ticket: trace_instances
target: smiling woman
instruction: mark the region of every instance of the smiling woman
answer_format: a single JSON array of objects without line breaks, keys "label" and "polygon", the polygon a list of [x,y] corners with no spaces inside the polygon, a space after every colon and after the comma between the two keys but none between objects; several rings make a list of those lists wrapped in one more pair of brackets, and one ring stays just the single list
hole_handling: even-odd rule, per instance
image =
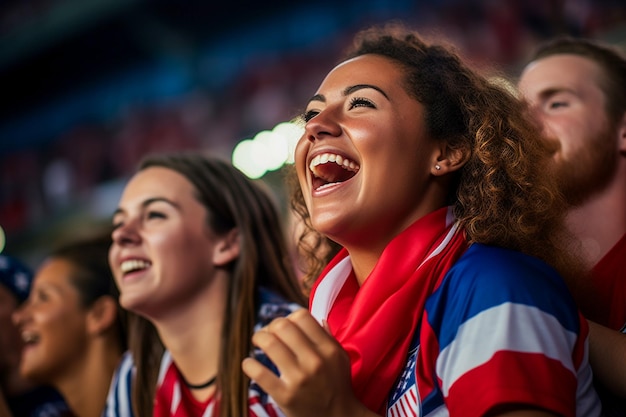
[{"label": "smiling woman", "polygon": [[330,71],[308,103],[304,114],[305,130],[296,148],[293,205],[306,227],[299,241],[303,253],[321,261],[319,250],[327,239],[343,247],[321,272],[318,268],[309,271],[312,287],[309,309],[274,321],[252,339],[279,368],[280,377],[250,357],[243,362],[243,370],[271,395],[288,416],[444,415],[469,417],[514,415],[523,416],[599,416],[598,397],[591,387],[591,373],[585,348],[588,330],[559,272],[569,279],[577,276],[576,262],[570,259],[563,221],[565,207],[549,169],[550,150],[516,98],[470,69],[447,45],[426,43],[418,34],[398,25],[361,32],[346,59]]},{"label": "smiling woman", "polygon": [[314,181],[316,181],[315,188],[320,188],[334,183],[338,183],[346,181],[354,176],[358,172],[359,166],[348,159],[340,155],[329,153],[325,153],[315,156],[311,161],[309,167],[314,176]]},{"label": "smiling woman", "polygon": [[[55,387],[64,397],[72,411],[77,417],[129,417],[133,415],[130,403],[130,395],[124,387],[131,371],[130,357],[126,354],[126,315],[117,302],[118,292],[112,277],[107,258],[111,240],[108,230],[104,235],[67,244],[52,251],[37,271],[29,298],[13,317],[20,330],[25,346],[23,350],[20,367],[21,375],[33,381]],[[109,406],[114,399],[117,405],[114,409]]]},{"label": "smiling woman", "polygon": [[56,417],[71,416],[69,409],[57,391],[48,386],[41,386],[23,377],[19,372],[21,351],[24,344],[19,330],[12,321],[12,316],[26,300],[31,289],[33,275],[30,269],[16,258],[5,254],[0,254],[0,415],[4,417]]},{"label": "smiling woman", "polygon": [[253,350],[251,335],[275,317],[288,315],[306,302],[296,278],[279,213],[267,190],[247,178],[230,164],[217,158],[195,154],[174,154],[148,157],[126,186],[113,218],[114,230],[109,260],[121,293],[120,304],[141,316],[133,319],[131,330],[131,348],[137,368],[135,399],[138,413],[143,416],[254,416],[276,415],[276,406],[259,387],[241,372],[240,362],[250,354],[271,366],[264,354]]}]

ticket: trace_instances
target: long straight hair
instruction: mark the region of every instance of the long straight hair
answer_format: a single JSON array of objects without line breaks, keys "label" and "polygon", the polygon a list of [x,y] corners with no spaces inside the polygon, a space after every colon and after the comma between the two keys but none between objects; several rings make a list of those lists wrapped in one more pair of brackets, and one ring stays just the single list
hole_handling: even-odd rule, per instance
[{"label": "long straight hair", "polygon": [[[219,396],[220,416],[248,416],[248,402],[249,378],[241,371],[241,361],[252,352],[251,337],[254,329],[259,302],[259,287],[268,288],[291,302],[306,305],[306,298],[298,283],[280,213],[269,191],[246,177],[229,163],[216,157],[191,152],[149,156],[140,163],[139,171],[151,167],[163,167],[178,172],[190,181],[195,190],[195,197],[206,207],[208,226],[219,235],[237,227],[240,233],[241,253],[232,266],[228,287],[227,304],[222,329],[217,385]],[[136,376],[133,392],[133,401],[137,414],[142,417],[152,416],[153,404],[160,363],[164,348],[152,323],[142,317],[132,317],[130,346],[136,366]]]}]

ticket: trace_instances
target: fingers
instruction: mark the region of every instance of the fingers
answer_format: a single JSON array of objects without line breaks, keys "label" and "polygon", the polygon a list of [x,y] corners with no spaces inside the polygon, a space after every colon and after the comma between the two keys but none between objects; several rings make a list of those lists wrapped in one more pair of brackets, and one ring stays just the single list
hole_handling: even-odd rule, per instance
[{"label": "fingers", "polygon": [[334,356],[333,353],[340,352],[344,352],[340,345],[330,333],[328,326],[324,329],[317,321],[307,310],[300,310],[293,313],[286,318],[281,320],[275,320],[266,327],[266,330],[282,340],[286,344],[290,346],[294,349],[294,354],[302,361],[304,356],[306,363],[311,360],[310,355],[315,354],[328,358]]},{"label": "fingers", "polygon": [[282,380],[273,372],[254,358],[249,357],[242,360],[242,370],[250,379],[256,382],[270,395],[275,396],[275,393],[281,393],[284,389],[284,385]]},{"label": "fingers", "polygon": [[[279,404],[283,402],[283,397],[291,392],[288,389],[290,382],[294,380],[293,373],[300,370],[299,363],[293,348],[285,343],[278,337],[268,330],[267,326],[255,333],[252,338],[253,344],[263,351],[269,360],[275,365],[279,372],[280,376],[276,375],[273,371],[254,358],[249,357],[242,361],[242,369],[244,373],[253,380],[267,393],[276,400]],[[286,374],[292,376],[286,378]]]},{"label": "fingers", "polygon": [[[309,312],[303,309],[296,312],[287,317],[275,319],[268,325],[253,335],[252,341],[278,369],[280,375],[275,375],[271,370],[253,358],[247,358],[242,363],[242,370],[271,396],[287,415],[309,416],[328,415],[354,415],[344,413],[346,404],[360,404],[353,395],[350,374],[350,362],[347,354],[340,345],[329,333],[328,329],[321,326]],[[343,410],[340,412],[330,412],[330,410]]]},{"label": "fingers", "polygon": [[282,370],[305,369],[311,364],[312,358],[318,356],[316,343],[312,341],[302,328],[296,323],[286,318],[280,318],[272,321],[272,323],[253,335],[252,340],[253,344],[262,350],[283,374]]},{"label": "fingers", "polygon": [[254,358],[246,358],[242,363],[243,371],[282,406],[292,402],[306,380],[311,368],[311,363],[322,363],[315,349],[314,345],[295,323],[286,318],[276,319],[269,325],[254,334],[252,338],[253,344],[263,351],[267,357],[278,369],[280,377],[275,374]]},{"label": "fingers", "polygon": [[342,349],[334,339],[311,315],[307,310],[302,309],[287,317],[274,319],[271,323],[253,335],[252,340],[253,344],[263,351],[280,371],[284,378],[292,378],[297,379],[301,376],[299,371],[311,374],[317,373],[322,364],[335,356],[337,352],[343,353]]},{"label": "fingers", "polygon": [[[300,329],[303,334],[307,337],[312,344],[318,345],[332,341],[335,339],[330,334],[329,329],[327,330],[319,324],[317,320],[304,308],[293,313],[286,318],[288,320]],[[269,331],[274,331],[274,325],[280,324],[272,322],[267,326]]]},{"label": "fingers", "polygon": [[269,358],[279,369],[282,367],[288,368],[298,366],[300,360],[297,355],[298,349],[303,349],[306,344],[306,337],[291,323],[287,320],[283,318],[278,320],[271,331],[268,326],[255,333],[252,338],[252,343],[264,352]]}]

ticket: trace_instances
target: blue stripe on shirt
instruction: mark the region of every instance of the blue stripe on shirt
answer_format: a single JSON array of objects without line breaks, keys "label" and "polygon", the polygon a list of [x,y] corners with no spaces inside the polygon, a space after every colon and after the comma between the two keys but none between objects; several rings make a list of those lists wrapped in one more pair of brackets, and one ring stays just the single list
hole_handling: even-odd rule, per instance
[{"label": "blue stripe on shirt", "polygon": [[465,322],[488,309],[507,303],[521,304],[537,308],[554,317],[566,329],[574,333],[579,333],[579,320],[575,304],[563,280],[555,270],[539,259],[517,252],[506,249],[478,244],[473,244],[462,256],[448,272],[440,286],[427,301],[425,306],[431,327],[437,332],[441,351],[454,340],[458,327]]}]

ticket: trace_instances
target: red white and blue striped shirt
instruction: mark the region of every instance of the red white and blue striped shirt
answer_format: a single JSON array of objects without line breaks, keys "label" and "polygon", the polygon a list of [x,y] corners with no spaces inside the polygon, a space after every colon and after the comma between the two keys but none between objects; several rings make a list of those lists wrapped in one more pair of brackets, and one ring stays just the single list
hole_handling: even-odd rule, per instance
[{"label": "red white and blue striped shirt", "polygon": [[131,396],[135,370],[134,363],[130,351],[126,351],[123,355],[113,376],[111,383],[102,417],[134,417]]},{"label": "red white and blue striped shirt", "polygon": [[524,404],[545,409],[564,416],[591,417],[600,415],[600,405],[592,384],[592,374],[588,362],[587,339],[587,324],[580,314],[561,277],[545,263],[535,258],[505,249],[473,244],[447,273],[441,284],[427,300],[423,317],[412,342],[406,365],[388,399],[387,416],[397,417],[482,416],[494,407],[506,404]]},{"label": "red white and blue striped shirt", "polygon": [[[201,402],[194,398],[190,391],[186,386],[168,351],[162,358],[157,386],[154,413],[154,417],[209,417],[217,414],[218,400],[213,396],[206,401]],[[286,302],[277,296],[265,290],[261,290],[261,302],[254,331],[258,331],[276,317],[286,316],[302,307],[296,304]],[[253,380],[249,387],[249,417],[283,417],[284,415],[271,397],[266,394]],[[278,373],[276,368],[261,350],[255,349],[253,356],[267,367]]]}]

